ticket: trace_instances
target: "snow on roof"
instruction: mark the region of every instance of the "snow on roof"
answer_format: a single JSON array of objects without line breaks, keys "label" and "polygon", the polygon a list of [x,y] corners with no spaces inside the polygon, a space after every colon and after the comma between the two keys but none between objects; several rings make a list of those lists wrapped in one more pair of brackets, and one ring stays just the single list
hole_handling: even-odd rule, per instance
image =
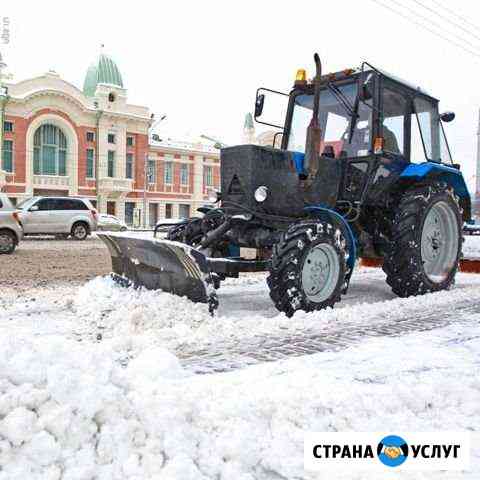
[{"label": "snow on roof", "polygon": [[192,151],[197,151],[219,155],[219,150],[210,145],[204,143],[199,141],[186,141],[171,139],[171,138],[156,140],[150,137],[150,147],[161,148],[169,148],[177,150]]}]

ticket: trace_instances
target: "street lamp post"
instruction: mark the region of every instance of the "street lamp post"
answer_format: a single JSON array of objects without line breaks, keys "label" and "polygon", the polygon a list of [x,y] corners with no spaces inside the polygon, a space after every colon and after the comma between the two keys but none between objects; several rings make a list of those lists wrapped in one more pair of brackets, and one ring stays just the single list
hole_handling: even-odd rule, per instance
[{"label": "street lamp post", "polygon": [[148,155],[148,151],[150,140],[150,132],[161,122],[166,119],[166,115],[164,115],[154,122],[154,114],[152,114],[151,118],[147,132],[147,152],[145,153],[144,166],[144,178],[143,201],[143,219],[142,223],[145,230],[147,227],[147,199],[148,177],[148,166],[149,160]]},{"label": "street lamp post", "polygon": [[95,143],[95,155],[94,164],[95,172],[96,194],[97,210],[100,214],[100,203],[101,199],[100,194],[100,188],[99,184],[100,176],[100,166],[99,143],[99,129],[100,119],[104,111],[98,108],[98,102],[95,102],[94,104],[96,111],[96,129],[95,136],[96,134]]}]

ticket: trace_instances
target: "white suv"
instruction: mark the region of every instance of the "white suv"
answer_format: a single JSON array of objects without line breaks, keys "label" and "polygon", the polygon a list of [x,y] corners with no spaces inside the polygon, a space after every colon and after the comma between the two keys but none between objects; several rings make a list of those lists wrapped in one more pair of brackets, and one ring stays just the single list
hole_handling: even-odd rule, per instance
[{"label": "white suv", "polygon": [[23,229],[19,219],[19,215],[11,203],[8,197],[4,193],[0,193],[0,254],[8,254],[13,252],[23,236]]},{"label": "white suv", "polygon": [[80,198],[64,197],[33,197],[17,205],[19,212],[25,235],[48,234],[54,234],[66,238],[70,235],[77,240],[85,240],[90,233],[97,229],[98,214],[89,200]]}]

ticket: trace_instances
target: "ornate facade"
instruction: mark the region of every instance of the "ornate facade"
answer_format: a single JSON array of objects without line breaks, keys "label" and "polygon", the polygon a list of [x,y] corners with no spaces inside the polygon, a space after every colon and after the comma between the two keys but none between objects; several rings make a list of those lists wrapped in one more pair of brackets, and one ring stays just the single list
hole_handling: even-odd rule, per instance
[{"label": "ornate facade", "polygon": [[15,83],[0,84],[1,153],[0,162],[0,191],[6,192],[15,203],[34,195],[67,195],[89,198],[101,213],[108,212],[132,224],[135,216],[143,218],[144,194],[147,198],[146,219],[150,225],[161,219],[193,215],[196,209],[207,201],[207,193],[210,188],[219,188],[219,151],[202,144],[152,140],[150,130],[153,120],[147,107],[129,104],[120,72],[115,63],[103,53],[88,70],[82,90],[64,80],[56,73],[51,71],[43,75]]}]

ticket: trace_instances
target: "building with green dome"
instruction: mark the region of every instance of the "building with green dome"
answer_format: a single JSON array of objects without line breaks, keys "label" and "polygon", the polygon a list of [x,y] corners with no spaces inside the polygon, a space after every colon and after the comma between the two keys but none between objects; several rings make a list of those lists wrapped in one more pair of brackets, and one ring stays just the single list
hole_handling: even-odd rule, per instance
[{"label": "building with green dome", "polygon": [[98,84],[104,84],[113,86],[123,88],[123,80],[119,69],[114,61],[108,56],[102,53],[95,62],[90,65],[86,74],[83,86],[83,93],[88,97],[94,97]]},{"label": "building with green dome", "polygon": [[[87,69],[81,90],[53,71],[22,81],[2,84],[9,92],[2,97],[3,130],[0,163],[0,191],[4,191],[15,203],[33,195],[67,195],[89,198],[101,213],[110,213],[131,224],[143,219],[145,211],[147,224],[155,224],[159,219],[192,216],[199,206],[208,201],[208,189],[219,187],[219,151],[203,144],[179,141],[162,140],[159,135],[151,136],[150,128],[154,120],[148,107],[130,104],[120,68],[112,57],[102,52]],[[146,210],[144,206],[144,192],[146,196]]]}]

